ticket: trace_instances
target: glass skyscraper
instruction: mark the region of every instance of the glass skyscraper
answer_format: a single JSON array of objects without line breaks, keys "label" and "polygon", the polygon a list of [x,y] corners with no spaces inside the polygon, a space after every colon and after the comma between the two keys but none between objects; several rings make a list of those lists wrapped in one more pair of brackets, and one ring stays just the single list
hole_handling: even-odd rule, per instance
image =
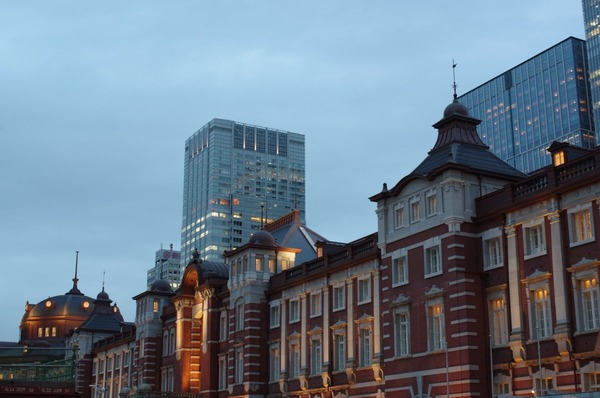
[{"label": "glass skyscraper", "polygon": [[600,0],[582,0],[582,4],[584,20],[584,26],[586,39],[587,53],[587,57],[589,72],[589,80],[591,89],[592,107],[596,129],[600,124]]},{"label": "glass skyscraper", "polygon": [[482,139],[498,157],[525,173],[529,173],[550,164],[550,157],[546,150],[553,141],[565,142],[588,148],[594,147],[596,143],[592,115],[589,84],[587,78],[586,42],[570,36],[565,40],[459,97],[459,101],[468,108],[471,115],[481,120],[478,132]]},{"label": "glass skyscraper", "polygon": [[299,210],[303,221],[305,216],[305,138],[302,134],[251,125],[223,119],[213,119],[189,138],[185,145],[183,212],[181,236],[181,256],[183,265],[187,265],[196,247],[204,260],[222,261],[222,253],[247,243],[251,234],[260,229],[263,224],[283,216],[295,209]]}]

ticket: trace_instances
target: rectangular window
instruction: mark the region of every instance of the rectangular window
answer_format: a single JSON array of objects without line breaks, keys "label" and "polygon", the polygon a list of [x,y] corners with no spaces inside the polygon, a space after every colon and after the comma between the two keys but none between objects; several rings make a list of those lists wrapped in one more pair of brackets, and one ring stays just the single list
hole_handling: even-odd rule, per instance
[{"label": "rectangular window", "polygon": [[341,371],[345,369],[345,361],[346,357],[345,348],[345,335],[337,332],[334,336],[334,371]]},{"label": "rectangular window", "polygon": [[595,392],[600,391],[600,373],[586,373],[585,376],[585,382],[587,389],[587,391]]},{"label": "rectangular window", "polygon": [[235,383],[240,385],[243,381],[243,376],[244,372],[243,367],[244,366],[243,347],[236,347],[235,350]]},{"label": "rectangular window", "polygon": [[227,388],[227,366],[226,357],[223,355],[218,357],[218,386],[219,390],[223,390]]},{"label": "rectangular window", "polygon": [[56,337],[57,335],[57,327],[55,326],[54,325],[51,329],[51,335],[52,337]]},{"label": "rectangular window", "polygon": [[358,302],[359,304],[371,302],[371,283],[370,278],[361,278],[363,279],[358,279],[358,283],[357,287],[358,291]]},{"label": "rectangular window", "polygon": [[410,354],[410,342],[409,315],[405,308],[403,309],[398,308],[394,310],[393,320],[394,324],[394,332],[395,354],[396,357],[406,356]]},{"label": "rectangular window", "polygon": [[283,272],[289,268],[289,260],[285,259],[282,259],[281,262],[281,268]]},{"label": "rectangular window", "polygon": [[525,251],[527,256],[531,256],[543,254],[545,252],[544,237],[543,233],[542,224],[538,224],[531,227],[524,227]]},{"label": "rectangular window", "polygon": [[38,327],[38,337],[43,337],[43,327]]},{"label": "rectangular window", "polygon": [[156,313],[159,311],[159,303],[160,303],[158,299],[154,299],[153,302],[153,312]]},{"label": "rectangular window", "polygon": [[298,378],[300,370],[300,347],[298,342],[294,342],[290,344],[290,355],[289,362],[290,369],[289,373],[290,378]]},{"label": "rectangular window", "polygon": [[589,330],[598,329],[600,326],[600,318],[598,302],[599,297],[596,277],[590,277],[579,281],[580,285],[581,304],[582,322],[583,330]]},{"label": "rectangular window", "polygon": [[168,332],[169,331],[165,330],[163,332],[163,341],[162,354],[163,356],[167,356],[169,353],[168,351],[169,347],[168,337]]},{"label": "rectangular window", "polygon": [[235,321],[236,331],[239,331],[244,329],[244,304],[242,300],[239,300],[235,307]]},{"label": "rectangular window", "polygon": [[486,269],[501,266],[503,262],[502,254],[501,239],[500,237],[494,237],[484,241],[484,265]]},{"label": "rectangular window", "polygon": [[425,276],[429,276],[436,275],[441,273],[441,265],[440,246],[434,246],[429,248],[425,249],[425,259],[426,263],[425,268]]},{"label": "rectangular window", "polygon": [[311,305],[310,307],[311,313],[311,317],[313,317],[320,316],[322,312],[322,296],[321,292],[312,292],[310,295],[310,301]]},{"label": "rectangular window", "polygon": [[268,262],[269,272],[271,273],[275,273],[276,271],[276,258],[274,257],[269,257]]},{"label": "rectangular window", "polygon": [[228,335],[228,331],[227,324],[228,324],[227,319],[227,311],[223,310],[225,311],[221,311],[220,316],[220,321],[219,325],[220,329],[219,331],[220,341],[223,341],[227,339]]},{"label": "rectangular window", "polygon": [[408,283],[408,271],[407,260],[406,255],[402,257],[396,258],[392,260],[392,281],[393,285],[402,285]]},{"label": "rectangular window", "polygon": [[270,309],[270,327],[272,328],[279,327],[280,325],[280,307],[278,303],[274,304],[275,303],[272,303]]},{"label": "rectangular window", "polygon": [[491,311],[490,316],[492,331],[492,342],[495,346],[507,344],[508,342],[508,330],[507,321],[506,304],[504,298],[498,298],[490,300],[489,305]]},{"label": "rectangular window", "polygon": [[321,341],[319,338],[311,339],[311,370],[310,368],[311,375],[317,375],[321,373],[322,369],[322,356]]},{"label": "rectangular window", "polygon": [[289,323],[292,323],[297,322],[300,320],[299,301],[298,299],[293,299],[289,301]]},{"label": "rectangular window", "polygon": [[428,329],[429,345],[429,350],[434,351],[443,349],[445,344],[444,321],[444,316],[443,307],[441,303],[429,305],[428,310],[428,321],[429,325]]},{"label": "rectangular window", "polygon": [[548,337],[552,334],[551,325],[551,316],[550,297],[547,288],[543,288],[532,291],[534,299],[533,303],[534,307],[532,325],[534,331],[533,335],[538,339]]},{"label": "rectangular window", "polygon": [[359,366],[362,367],[371,366],[372,348],[372,339],[371,330],[367,328],[359,328]]},{"label": "rectangular window", "polygon": [[419,222],[420,218],[420,213],[421,205],[419,200],[417,198],[417,201],[411,202],[410,206],[411,212],[410,216],[411,218],[411,223]]},{"label": "rectangular window", "polygon": [[[169,352],[170,354],[174,354],[175,352],[176,343],[175,334],[175,329],[173,326],[171,329],[170,327],[169,338],[170,349]],[[227,325],[226,327],[225,336],[227,336]]]},{"label": "rectangular window", "polygon": [[405,223],[405,215],[404,204],[398,205],[399,206],[395,208],[395,214],[394,223],[395,229],[398,229],[403,227]]},{"label": "rectangular window", "polygon": [[345,308],[345,287],[344,285],[341,285],[333,287],[333,311],[341,310]]},{"label": "rectangular window", "polygon": [[50,337],[50,327],[45,327],[44,332],[44,337]]},{"label": "rectangular window", "polygon": [[256,257],[255,262],[255,268],[257,272],[262,272],[263,270],[263,258],[261,257]]},{"label": "rectangular window", "polygon": [[586,209],[581,211],[575,212],[569,214],[571,243],[581,243],[591,241],[594,239],[592,219],[591,208]]},{"label": "rectangular window", "polygon": [[280,358],[279,345],[275,344],[270,347],[270,367],[269,365],[270,373],[269,371],[270,377],[270,381],[277,381],[280,377]]},{"label": "rectangular window", "polygon": [[431,194],[427,196],[427,217],[430,217],[436,214],[437,214],[437,195],[435,194]]}]

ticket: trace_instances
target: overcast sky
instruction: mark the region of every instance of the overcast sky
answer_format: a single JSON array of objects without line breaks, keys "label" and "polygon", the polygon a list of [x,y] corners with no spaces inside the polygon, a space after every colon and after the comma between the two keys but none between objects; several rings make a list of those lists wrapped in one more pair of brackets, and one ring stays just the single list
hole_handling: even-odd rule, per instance
[{"label": "overcast sky", "polygon": [[350,241],[376,231],[375,206],[367,198],[380,191],[384,181],[391,186],[417,166],[435,142],[436,132],[432,127],[452,98],[452,59],[458,64],[456,74],[459,96],[570,36],[584,38],[581,0],[435,1],[362,0],[304,1],[0,1],[0,247],[2,254],[0,341],[18,341],[18,328],[27,300],[35,304],[48,297],[66,293],[72,286],[75,252],[79,250],[79,286],[83,293],[94,298],[101,290],[104,270],[107,294],[118,303],[127,321],[134,321],[133,296],[145,290],[147,273],[161,244],[180,248],[184,141],[199,128],[216,117],[306,134],[306,171],[307,225],[330,240]]}]

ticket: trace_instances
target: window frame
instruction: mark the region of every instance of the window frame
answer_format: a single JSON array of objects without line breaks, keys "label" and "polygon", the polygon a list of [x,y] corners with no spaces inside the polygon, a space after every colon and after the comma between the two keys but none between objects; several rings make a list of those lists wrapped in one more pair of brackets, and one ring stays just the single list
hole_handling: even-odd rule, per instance
[{"label": "window frame", "polygon": [[323,296],[321,292],[322,291],[314,291],[310,293],[310,317],[312,318],[317,317],[322,315],[322,302]]},{"label": "window frame", "polygon": [[426,193],[426,218],[432,217],[438,214],[438,210],[437,209],[438,205],[437,196],[437,190],[433,190]]},{"label": "window frame", "polygon": [[357,278],[357,304],[361,305],[362,304],[370,303],[372,299],[371,279],[370,275],[360,276],[362,277]]},{"label": "window frame", "polygon": [[[595,241],[594,217],[592,204],[590,202],[585,204],[576,206],[567,210],[569,230],[569,239],[570,247],[574,247]],[[578,220],[576,217],[583,214],[587,215],[586,220]],[[580,231],[579,224],[583,223],[584,228]],[[579,237],[581,231],[583,231],[583,236]]]},{"label": "window frame", "polygon": [[[394,344],[394,357],[406,357],[411,355],[410,346],[410,314],[408,305],[395,306],[392,311],[393,332]],[[401,316],[405,318],[402,320],[397,318]]]},{"label": "window frame", "polygon": [[[435,244],[424,247],[425,265],[425,273],[424,277],[427,278],[435,276],[442,274],[442,270],[441,245],[439,244]],[[435,264],[432,263],[432,253],[435,253],[436,262]],[[436,269],[433,269],[433,265],[436,265]]]},{"label": "window frame", "polygon": [[[440,297],[428,300],[426,309],[427,313],[427,330],[428,336],[427,340],[428,344],[428,351],[432,352],[435,351],[439,351],[445,349],[446,340],[445,335],[446,330],[444,300]],[[440,313],[436,313],[436,309],[440,309]]]},{"label": "window frame", "polygon": [[[395,287],[405,285],[409,283],[409,279],[408,258],[407,254],[403,254],[396,257],[392,257],[392,287]],[[401,262],[402,266],[398,266]]]},{"label": "window frame", "polygon": [[299,298],[293,298],[288,301],[289,308],[289,324],[296,323],[300,321],[300,303]]},{"label": "window frame", "polygon": [[[545,223],[543,218],[541,218],[522,225],[523,234],[522,232],[523,237],[524,259],[528,259],[544,255],[547,253],[545,230]],[[540,242],[531,242],[536,239]],[[537,231],[535,235],[533,231]]]},{"label": "window frame", "polygon": [[345,300],[346,301],[345,283],[341,283],[333,286],[332,289],[332,311],[335,312],[340,311],[346,308]]},{"label": "window frame", "polygon": [[405,227],[406,223],[406,207],[404,202],[403,202],[396,204],[394,207],[394,211],[393,215],[394,219],[394,228],[395,230],[400,229]]},{"label": "window frame", "polygon": [[[506,346],[509,341],[509,337],[510,333],[508,325],[508,311],[505,293],[504,291],[500,291],[488,294],[487,301],[488,301],[490,333],[492,340],[492,346],[497,347]],[[501,306],[497,306],[496,304],[502,304]]]}]

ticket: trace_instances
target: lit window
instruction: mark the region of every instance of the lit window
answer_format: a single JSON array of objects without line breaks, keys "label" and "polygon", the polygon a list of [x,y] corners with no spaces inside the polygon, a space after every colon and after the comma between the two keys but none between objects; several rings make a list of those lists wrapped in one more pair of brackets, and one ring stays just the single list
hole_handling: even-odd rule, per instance
[{"label": "lit window", "polygon": [[582,325],[584,331],[596,329],[600,327],[599,298],[597,281],[596,277],[589,277],[579,281],[580,286],[581,310]]},{"label": "lit window", "polygon": [[543,254],[545,254],[544,234],[543,233],[542,224],[538,224],[530,227],[524,227],[525,251],[526,256],[533,256]]},{"label": "lit window", "polygon": [[285,259],[282,259],[281,262],[281,268],[283,271],[288,269],[289,267],[289,260]]},{"label": "lit window", "polygon": [[276,258],[274,257],[269,257],[268,262],[269,272],[271,273],[275,273],[276,271]]},{"label": "lit window", "polygon": [[289,322],[291,323],[298,322],[300,318],[299,309],[299,300],[297,299],[293,299],[289,301]]},{"label": "lit window", "polygon": [[444,316],[443,307],[441,303],[436,303],[434,304],[430,304],[428,308],[428,334],[429,350],[431,351],[440,350],[444,348],[445,341],[444,324]]},{"label": "lit window", "polygon": [[272,303],[270,309],[270,327],[272,328],[281,326],[280,325],[280,307],[278,303]]},{"label": "lit window", "polygon": [[320,316],[322,312],[322,296],[320,292],[314,292],[310,294],[310,298],[311,306],[310,305],[311,313],[311,317],[313,317]]},{"label": "lit window", "polygon": [[41,337],[39,338],[43,337],[43,327],[38,327],[38,337]]},{"label": "lit window", "polygon": [[554,166],[559,166],[565,163],[565,156],[564,151],[558,151],[553,154],[553,160]]},{"label": "lit window", "polygon": [[394,332],[395,355],[399,357],[402,356],[406,356],[410,354],[410,327],[408,309],[405,307],[396,307],[393,312]]},{"label": "lit window", "polygon": [[159,301],[158,299],[154,299],[153,304],[153,312],[156,313],[159,311]]},{"label": "lit window", "polygon": [[506,304],[504,298],[493,298],[489,302],[492,339],[492,343],[496,346],[506,344],[508,343],[508,332],[506,308]]},{"label": "lit window", "polygon": [[548,337],[552,334],[551,325],[551,313],[550,315],[551,308],[550,297],[547,288],[541,288],[531,292],[533,296],[533,303],[532,320],[531,318],[533,332],[532,334],[536,339]]},{"label": "lit window", "polygon": [[366,278],[358,279],[358,285],[357,283],[358,293],[358,302],[359,304],[371,302],[371,285],[370,278]]},{"label": "lit window", "polygon": [[333,286],[333,309],[334,311],[341,310],[345,308],[345,289],[344,285]]},{"label": "lit window", "polygon": [[50,327],[45,327],[44,333],[44,337],[50,337]]},{"label": "lit window", "polygon": [[408,269],[406,256],[396,258],[392,260],[392,281],[393,285],[400,285],[408,283]]},{"label": "lit window", "polygon": [[52,337],[56,337],[57,335],[57,330],[56,326],[53,326],[51,329],[51,335]]},{"label": "lit window", "polygon": [[255,268],[257,272],[262,272],[263,270],[263,258],[261,257],[256,257],[255,262],[255,264],[256,268]]},{"label": "lit window", "polygon": [[426,263],[425,270],[425,276],[432,276],[441,273],[441,265],[440,246],[433,246],[425,249],[425,259]]},{"label": "lit window", "polygon": [[321,342],[320,338],[312,338],[311,341],[311,367],[310,371],[311,375],[317,375],[321,373],[322,369],[322,355]]},{"label": "lit window", "polygon": [[591,206],[583,210],[569,213],[570,231],[571,244],[581,243],[585,243],[593,240],[594,238],[592,216],[591,211]]}]

